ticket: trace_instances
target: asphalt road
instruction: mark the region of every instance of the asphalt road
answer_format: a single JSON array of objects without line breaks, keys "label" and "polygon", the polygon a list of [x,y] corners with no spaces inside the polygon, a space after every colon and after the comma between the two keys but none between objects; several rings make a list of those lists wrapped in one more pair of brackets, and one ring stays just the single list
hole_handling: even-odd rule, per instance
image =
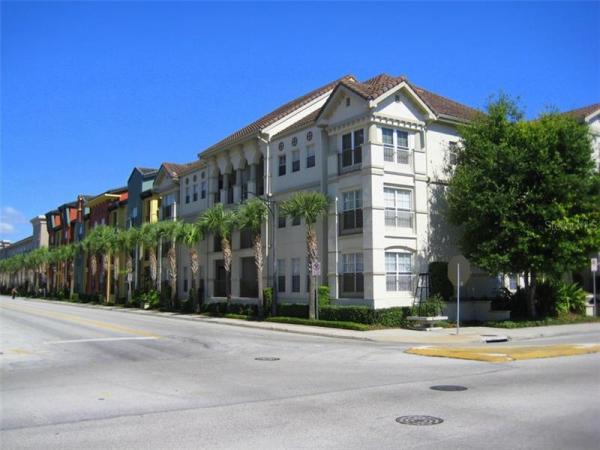
[{"label": "asphalt road", "polygon": [[[600,355],[590,355],[499,364],[405,355],[403,346],[275,332],[167,318],[1,297],[1,361],[0,447],[4,449],[98,449],[129,448],[158,449],[213,448],[460,449],[596,449],[600,440]],[[399,424],[395,418],[410,415],[427,415],[444,419],[439,425],[420,426]],[[431,385],[462,385],[469,389],[457,392],[433,391]],[[256,361],[256,357],[278,357],[278,361]]]}]

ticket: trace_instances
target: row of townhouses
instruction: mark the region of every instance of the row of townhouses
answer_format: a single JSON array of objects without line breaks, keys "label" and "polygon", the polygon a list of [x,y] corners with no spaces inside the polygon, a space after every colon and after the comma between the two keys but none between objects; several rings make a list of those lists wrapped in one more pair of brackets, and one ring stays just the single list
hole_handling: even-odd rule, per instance
[{"label": "row of townhouses", "polygon": [[[321,263],[319,283],[327,285],[338,304],[361,304],[376,308],[410,305],[426,285],[429,262],[447,261],[459,252],[455,231],[444,221],[444,189],[460,138],[456,128],[474,117],[476,110],[412,84],[406,78],[382,74],[362,82],[349,74],[287,103],[202,151],[193,162],[184,164],[164,163],[158,168],[134,168],[125,186],[94,196],[82,196],[45,215],[50,247],[82,240],[92,227],[102,224],[125,228],[163,220],[196,221],[201,212],[218,203],[232,208],[252,196],[259,196],[269,203],[270,217],[263,230],[266,261],[265,286],[273,286],[278,302],[305,303],[308,281],[304,224],[279,214],[278,205],[295,192],[306,190],[320,191],[333,200],[327,217],[319,221],[317,228]],[[208,302],[225,297],[225,274],[219,240],[209,234],[198,246],[201,264],[199,286],[191,275],[187,248],[178,248],[178,297],[186,298],[191,288],[197,288]],[[256,301],[258,286],[252,250],[252,236],[237,230],[232,236],[233,256],[231,290],[233,298],[244,303]],[[513,287],[517,280],[507,275],[492,277],[476,269],[464,290],[467,297],[493,296],[501,286]],[[566,113],[588,123],[593,140],[594,158],[600,167],[600,103]],[[94,292],[100,280],[91,276],[89,262],[80,255],[74,280],[78,292]],[[150,278],[147,252],[135,252],[135,287],[148,287]],[[125,278],[121,275],[114,288],[114,296],[125,296]],[[162,274],[166,284],[167,270]]]}]

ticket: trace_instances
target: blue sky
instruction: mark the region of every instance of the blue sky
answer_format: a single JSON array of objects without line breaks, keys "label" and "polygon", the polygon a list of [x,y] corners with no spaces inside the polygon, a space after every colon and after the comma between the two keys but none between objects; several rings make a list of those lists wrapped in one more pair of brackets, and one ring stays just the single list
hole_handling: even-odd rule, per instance
[{"label": "blue sky", "polygon": [[163,161],[190,162],[201,150],[281,104],[349,72],[363,80],[381,72],[407,76],[413,83],[472,106],[482,107],[490,95],[502,91],[520,98],[529,118],[551,106],[566,110],[600,101],[600,3],[314,3],[75,3],[1,2],[1,87],[0,238],[14,241],[31,234],[29,219],[74,199],[78,193],[94,194],[125,184],[133,166],[157,167]]}]

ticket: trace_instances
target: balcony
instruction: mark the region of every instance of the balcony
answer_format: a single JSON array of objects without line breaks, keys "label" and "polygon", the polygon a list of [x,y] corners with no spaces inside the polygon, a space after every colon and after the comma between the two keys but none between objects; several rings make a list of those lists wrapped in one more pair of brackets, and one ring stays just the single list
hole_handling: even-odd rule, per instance
[{"label": "balcony", "polygon": [[359,146],[353,149],[345,149],[340,153],[338,153],[338,173],[339,175],[355,171],[360,170],[362,166],[362,146]]}]

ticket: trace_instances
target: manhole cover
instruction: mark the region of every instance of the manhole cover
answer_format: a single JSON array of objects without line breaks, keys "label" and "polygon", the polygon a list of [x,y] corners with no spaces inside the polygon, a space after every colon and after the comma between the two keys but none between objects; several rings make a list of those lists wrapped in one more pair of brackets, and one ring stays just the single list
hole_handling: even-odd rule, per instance
[{"label": "manhole cover", "polygon": [[278,357],[256,357],[255,360],[260,361],[277,361],[281,359]]},{"label": "manhole cover", "polygon": [[417,415],[412,415],[410,416],[403,416],[396,418],[396,422],[401,424],[421,426],[437,425],[443,422],[443,419],[431,416]]},{"label": "manhole cover", "polygon": [[468,389],[468,388],[463,386],[457,385],[437,385],[435,386],[431,386],[430,389],[440,391],[464,391]]}]

